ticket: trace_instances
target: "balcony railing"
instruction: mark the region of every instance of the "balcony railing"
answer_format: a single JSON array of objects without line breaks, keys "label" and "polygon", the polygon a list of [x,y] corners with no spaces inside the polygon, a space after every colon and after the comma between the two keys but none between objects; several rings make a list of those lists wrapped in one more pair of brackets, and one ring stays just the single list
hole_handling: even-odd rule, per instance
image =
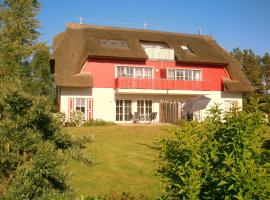
[{"label": "balcony railing", "polygon": [[206,91],[211,90],[211,81],[205,81],[185,80],[179,80],[159,79],[142,79],[128,78],[120,77],[115,79],[115,88],[124,89],[145,89],[166,90],[185,90]]},{"label": "balcony railing", "polygon": [[162,48],[152,48],[144,47],[144,49],[149,59],[153,59],[170,60],[174,60],[174,49]]}]

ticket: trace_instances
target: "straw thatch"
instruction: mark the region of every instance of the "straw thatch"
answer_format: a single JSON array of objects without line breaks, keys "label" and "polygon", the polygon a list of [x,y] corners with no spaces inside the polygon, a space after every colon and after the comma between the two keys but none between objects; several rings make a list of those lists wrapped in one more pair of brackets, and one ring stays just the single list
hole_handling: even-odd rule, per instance
[{"label": "straw thatch", "polygon": [[[209,64],[212,65],[225,65],[231,79],[227,80],[222,80],[226,90],[231,91],[253,91],[252,87],[241,70],[238,63],[231,58],[228,53],[224,50],[209,36],[204,36],[166,32],[143,30],[138,29],[118,28],[89,25],[72,24],[68,24],[65,32],[61,33],[54,38],[52,60],[55,60],[55,74],[56,85],[61,86],[80,86],[79,80],[75,83],[72,77],[76,74],[80,74],[81,68],[88,58],[113,58],[139,60],[146,60],[147,56],[140,44],[140,41],[159,42],[165,43],[170,48],[174,49],[176,62],[183,63]],[[128,45],[128,48],[110,48],[102,45],[100,40],[116,40],[127,41]],[[87,74],[89,81],[83,80],[84,86],[92,87],[92,79],[90,74]],[[182,45],[186,45],[192,50],[193,54],[189,54],[183,51],[180,47]]]}]

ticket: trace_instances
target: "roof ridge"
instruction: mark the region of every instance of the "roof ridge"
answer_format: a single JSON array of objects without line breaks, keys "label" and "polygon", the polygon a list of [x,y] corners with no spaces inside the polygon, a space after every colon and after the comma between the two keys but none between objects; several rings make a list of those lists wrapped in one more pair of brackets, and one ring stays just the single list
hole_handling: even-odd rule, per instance
[{"label": "roof ridge", "polygon": [[107,30],[113,29],[116,30],[131,31],[147,32],[154,33],[169,34],[185,36],[198,38],[207,39],[213,40],[212,36],[208,35],[202,35],[185,33],[173,32],[164,31],[154,30],[148,30],[137,28],[116,27],[110,26],[103,26],[91,24],[85,24],[71,23],[67,23],[66,26],[67,29],[86,29],[91,28]]}]

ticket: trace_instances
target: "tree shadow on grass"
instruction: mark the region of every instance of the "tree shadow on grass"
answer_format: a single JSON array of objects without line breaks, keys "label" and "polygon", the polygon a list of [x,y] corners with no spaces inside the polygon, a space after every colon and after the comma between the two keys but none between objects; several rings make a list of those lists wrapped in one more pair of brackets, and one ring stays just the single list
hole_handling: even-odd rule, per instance
[{"label": "tree shadow on grass", "polygon": [[155,144],[151,145],[143,143],[136,143],[136,144],[145,146],[151,149],[160,151],[162,148],[159,144]]}]

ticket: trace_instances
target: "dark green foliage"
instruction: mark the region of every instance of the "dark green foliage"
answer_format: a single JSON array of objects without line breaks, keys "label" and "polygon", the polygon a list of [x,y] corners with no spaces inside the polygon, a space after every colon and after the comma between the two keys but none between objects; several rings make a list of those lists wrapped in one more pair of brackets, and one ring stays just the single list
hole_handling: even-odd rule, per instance
[{"label": "dark green foliage", "polygon": [[49,48],[44,44],[40,44],[37,48],[31,61],[28,68],[29,70],[25,75],[26,80],[24,86],[25,91],[27,91],[32,94],[42,96],[40,95],[46,96],[53,100],[55,100],[55,93],[56,93],[52,77],[50,70],[50,65],[49,61],[50,59],[50,55]]},{"label": "dark green foliage", "polygon": [[53,193],[54,190],[61,192],[66,191],[68,188],[65,182],[65,175],[59,168],[63,160],[58,155],[58,148],[67,148],[68,145],[58,145],[60,139],[65,140],[69,144],[71,143],[61,132],[50,113],[50,110],[44,98],[32,98],[20,91],[10,91],[2,100],[4,107],[4,116],[0,122],[0,179],[3,184],[0,188],[0,194],[1,194],[12,199],[17,196],[21,196],[27,199],[35,199],[48,193]]},{"label": "dark green foliage", "polygon": [[248,79],[255,88],[256,86],[256,89],[261,89],[262,85],[261,68],[261,59],[259,56],[255,55],[253,51],[251,49],[247,49],[243,51],[242,52],[239,48],[235,48],[237,49],[234,49],[232,53],[231,53],[234,58],[240,62],[241,68],[246,75]]},{"label": "dark green foliage", "polygon": [[40,3],[36,0],[4,0],[0,2],[0,39],[1,43],[0,48],[0,75],[6,79],[13,79],[17,76],[22,76],[24,71],[27,67],[27,60],[32,54],[35,48],[36,41],[39,35],[39,34],[36,30],[39,26],[39,22],[34,18],[38,14]]},{"label": "dark green foliage", "polygon": [[203,123],[196,122],[186,123],[182,123],[181,127],[175,128],[173,137],[162,141],[163,148],[161,155],[161,161],[158,172],[164,179],[167,183],[165,199],[257,199],[267,199],[270,195],[270,188],[269,159],[265,159],[265,155],[269,155],[269,150],[261,148],[262,144],[262,134],[264,130],[264,121],[260,112],[257,111],[252,113],[242,112],[236,112],[228,113],[223,120],[220,120],[218,111],[216,108],[212,110],[212,115]]},{"label": "dark green foliage", "polygon": [[262,76],[261,74],[263,80],[265,84],[265,89],[268,90],[270,89],[270,57],[269,53],[265,53],[261,60],[262,64],[261,71]]}]

